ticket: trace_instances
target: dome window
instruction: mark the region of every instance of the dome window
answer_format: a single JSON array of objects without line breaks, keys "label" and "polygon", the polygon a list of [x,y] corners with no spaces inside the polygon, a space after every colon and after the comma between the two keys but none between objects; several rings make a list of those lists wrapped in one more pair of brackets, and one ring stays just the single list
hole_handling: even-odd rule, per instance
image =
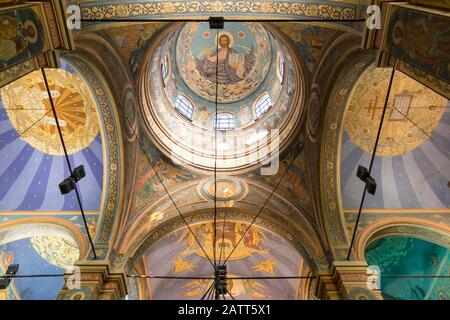
[{"label": "dome window", "polygon": [[166,54],[162,59],[161,62],[161,75],[163,80],[165,80],[167,77],[169,72],[168,65],[168,58]]},{"label": "dome window", "polygon": [[270,97],[268,93],[265,93],[256,103],[254,107],[255,111],[256,117],[259,118],[265,114],[270,108],[272,105],[272,103]]},{"label": "dome window", "polygon": [[279,66],[279,74],[281,83],[283,83],[284,73],[285,69],[285,65],[284,58],[282,54],[279,54],[279,62],[278,60]]},{"label": "dome window", "polygon": [[180,94],[178,96],[175,104],[176,110],[189,120],[192,120],[193,113],[193,109],[194,109],[193,105],[184,95]]},{"label": "dome window", "polygon": [[225,131],[234,130],[235,124],[234,117],[232,114],[228,113],[221,113],[217,115],[214,125],[215,130]]}]

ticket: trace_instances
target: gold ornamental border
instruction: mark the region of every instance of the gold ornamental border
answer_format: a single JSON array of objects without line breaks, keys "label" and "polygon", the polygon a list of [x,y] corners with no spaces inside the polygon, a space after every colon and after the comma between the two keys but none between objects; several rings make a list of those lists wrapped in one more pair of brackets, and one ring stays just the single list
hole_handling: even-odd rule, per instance
[{"label": "gold ornamental border", "polygon": [[[102,199],[100,211],[101,213],[101,223],[95,239],[96,243],[107,244],[111,238],[116,216],[120,213],[120,191],[123,184],[123,167],[122,169],[123,149],[121,143],[121,132],[117,114],[116,115],[115,104],[109,91],[104,85],[105,81],[100,78],[98,72],[80,57],[73,54],[63,56],[79,71],[80,75],[84,77],[95,94],[95,98],[98,103],[102,135],[104,147],[103,146],[104,169]],[[107,248],[99,248],[100,258],[105,258]]]},{"label": "gold ornamental border", "polygon": [[400,217],[394,217],[392,218],[384,218],[364,228],[359,235],[356,241],[355,248],[356,256],[358,260],[364,260],[365,250],[371,243],[379,239],[387,237],[407,237],[424,240],[441,246],[450,250],[450,227],[446,226],[446,225],[422,219],[410,217],[398,218]]},{"label": "gold ornamental border", "polygon": [[373,56],[365,54],[356,58],[354,62],[348,65],[346,69],[341,72],[328,101],[327,111],[324,120],[324,125],[322,138],[320,168],[321,178],[322,207],[324,212],[326,231],[329,239],[332,246],[347,244],[347,237],[344,222],[342,205],[341,201],[340,178],[340,145],[342,130],[342,121],[348,98],[355,82],[366,68],[373,62]]},{"label": "gold ornamental border", "polygon": [[253,19],[264,18],[277,18],[281,17],[292,18],[304,17],[313,18],[346,19],[351,19],[355,18],[358,6],[354,3],[336,2],[306,3],[290,1],[253,1],[249,0],[245,1],[187,1],[144,1],[129,3],[124,3],[112,1],[108,3],[97,1],[81,2],[80,5],[83,19],[113,19],[136,18],[160,18],[164,19],[179,18],[193,18],[201,16],[223,14],[221,15],[241,17],[244,15],[259,15],[253,17]]}]

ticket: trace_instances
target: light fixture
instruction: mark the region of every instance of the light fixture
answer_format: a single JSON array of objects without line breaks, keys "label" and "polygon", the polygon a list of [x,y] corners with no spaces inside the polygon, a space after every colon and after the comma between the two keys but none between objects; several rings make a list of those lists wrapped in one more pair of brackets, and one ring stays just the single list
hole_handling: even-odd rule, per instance
[{"label": "light fixture", "polygon": [[227,294],[228,292],[226,279],[227,271],[226,265],[218,265],[215,272],[215,282],[214,284],[216,297]]},{"label": "light fixture", "polygon": [[357,176],[360,180],[366,184],[366,188],[368,193],[374,195],[376,191],[376,187],[377,187],[375,179],[370,176],[369,173],[368,169],[360,165],[359,164],[357,172]]},{"label": "light fixture", "polygon": [[80,165],[74,169],[72,175],[64,180],[59,184],[60,191],[63,195],[68,193],[74,189],[75,189],[75,183],[79,181],[86,176],[85,170],[83,165]]}]

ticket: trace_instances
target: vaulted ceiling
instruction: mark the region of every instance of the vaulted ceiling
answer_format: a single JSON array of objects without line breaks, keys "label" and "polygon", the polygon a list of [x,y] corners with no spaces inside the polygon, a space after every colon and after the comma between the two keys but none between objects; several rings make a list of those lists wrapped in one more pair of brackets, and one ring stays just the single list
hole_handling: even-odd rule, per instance
[{"label": "vaulted ceiling", "polygon": [[[215,95],[204,83],[214,84],[214,77],[208,71],[207,45],[215,53],[215,34],[208,32],[207,24],[160,22],[87,22],[82,30],[74,33],[77,50],[61,56],[61,69],[47,71],[59,110],[71,110],[63,120],[73,166],[84,164],[86,176],[79,185],[91,235],[101,258],[108,259],[113,267],[136,273],[170,275],[203,275],[211,272],[207,257],[214,252],[200,252],[184,221],[193,226],[195,234],[210,248],[212,239],[212,223],[216,211],[225,252],[229,253],[245,227],[255,222],[228,271],[236,275],[301,275],[329,271],[333,260],[341,260],[346,256],[363,188],[356,175],[357,165],[369,165],[391,69],[374,68],[375,52],[361,50],[362,25],[355,23],[302,22],[226,23],[225,30],[237,67],[221,70],[224,83],[219,86],[218,111],[233,114],[237,120],[234,141],[249,141],[253,129],[280,130],[280,147],[274,171],[268,174],[259,152],[270,144],[266,135],[248,143],[243,153],[223,139],[224,158],[217,166],[214,145],[189,138],[197,128],[205,129],[210,142],[224,134],[213,131]],[[0,254],[9,260],[22,247],[31,252],[30,259],[55,262],[58,258],[40,249],[39,243],[56,243],[60,249],[73,244],[81,260],[88,257],[86,234],[75,197],[59,195],[58,184],[69,175],[51,120],[46,121],[48,104],[42,96],[41,74],[36,71],[0,90],[0,222],[11,223],[3,236],[9,243]],[[404,219],[427,222],[441,231],[449,225],[450,119],[447,99],[397,71],[392,96],[409,119],[392,109],[385,120],[380,146],[375,158],[373,175],[378,184],[377,194],[367,198],[359,230],[361,234],[373,224]],[[258,13],[261,17],[286,18],[310,17],[357,18],[366,7],[353,1],[323,1],[319,4],[284,1],[269,2],[245,1],[234,3],[186,1],[177,3],[157,1],[125,3],[118,2],[87,1],[80,3],[84,17],[99,19],[124,18],[160,18],[172,13],[180,17],[195,17],[213,12],[221,12],[232,17]],[[233,293],[242,298],[300,298],[308,296],[303,283],[292,280],[272,286],[268,282],[235,280]],[[157,288],[161,283],[130,280],[130,286],[137,285],[132,298],[196,298],[207,282],[187,281],[169,296]],[[55,238],[48,239],[38,233],[26,238],[16,237],[14,221],[25,218],[44,227],[38,216],[70,229],[69,235],[52,228]],[[175,109],[181,92],[195,108],[191,120]],[[266,91],[273,102],[272,107],[260,117],[252,110]],[[361,236],[355,258],[363,258],[366,239]],[[20,109],[21,105],[36,106],[41,114]],[[40,124],[31,130],[24,130],[37,119]],[[167,75],[161,70],[166,56]],[[280,55],[284,64],[280,72]],[[190,154],[200,155],[192,161]],[[389,250],[380,245],[378,251]]]}]

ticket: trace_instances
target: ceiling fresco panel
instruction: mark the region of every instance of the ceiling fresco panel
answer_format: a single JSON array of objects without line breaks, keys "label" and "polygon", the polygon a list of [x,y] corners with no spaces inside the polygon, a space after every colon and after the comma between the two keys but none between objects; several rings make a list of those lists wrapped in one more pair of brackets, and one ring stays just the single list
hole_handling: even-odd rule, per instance
[{"label": "ceiling fresco panel", "polygon": [[[213,223],[209,221],[192,226],[193,231],[206,253],[199,247],[194,238],[187,228],[172,232],[153,245],[145,252],[143,257],[146,274],[156,274],[171,276],[192,276],[209,277],[212,273],[212,267],[206,256],[213,258]],[[287,242],[268,230],[256,226],[252,226],[228,261],[227,268],[230,277],[296,275],[306,270],[303,266],[303,259]],[[278,280],[251,279],[243,280],[233,279],[228,284],[232,295],[238,299],[293,299],[298,298],[297,293],[298,279]],[[210,284],[209,280],[177,280],[155,279],[150,281],[151,298],[156,299],[198,299]],[[223,262],[230,254],[232,248],[236,245],[243,233],[249,227],[247,223],[235,221],[227,221],[225,225],[219,223],[218,227],[216,259],[220,257]],[[222,253],[220,248],[222,243]]]},{"label": "ceiling fresco panel", "polygon": [[55,299],[64,284],[63,273],[72,267],[75,261],[79,259],[80,253],[77,241],[68,231],[60,227],[50,224],[29,224],[14,227],[0,231],[0,272],[3,274],[9,264],[19,264],[19,270],[17,275],[50,274],[61,275],[57,277],[43,278],[26,278],[28,277],[14,279],[6,290],[0,290],[0,300],[51,300]]},{"label": "ceiling fresco panel", "polygon": [[[448,100],[400,72],[396,71],[378,146],[373,165],[372,174],[378,186],[375,196],[366,197],[364,209],[419,209],[448,209],[450,205],[450,193],[447,184],[450,179],[450,135],[448,135],[449,104]],[[369,166],[384,103],[391,69],[385,69],[370,67],[361,77],[356,84],[348,101],[344,118],[344,129],[342,133],[340,178],[344,211],[358,209],[361,198],[363,185],[356,176],[357,165]]]},{"label": "ceiling fresco panel", "polygon": [[[0,165],[0,179],[2,183],[0,189],[0,212],[17,211],[77,211],[79,206],[73,194],[62,196],[58,186],[60,182],[70,175],[63,154],[59,137],[46,93],[41,72],[38,70],[1,89],[0,108],[3,120],[0,124],[2,134],[0,140],[2,161]],[[99,117],[95,100],[89,87],[71,65],[63,60],[62,69],[50,69],[46,70],[67,149],[72,167],[83,164],[87,173],[86,177],[79,182],[84,209],[88,211],[100,211],[103,183],[103,161],[102,140],[99,129]],[[25,95],[18,93],[26,91]]]},{"label": "ceiling fresco panel", "polygon": [[[365,257],[369,264],[379,267],[382,275],[425,275],[448,276],[450,269],[449,250],[438,245],[422,240],[404,237],[386,237],[373,242],[366,248]],[[390,300],[450,300],[450,278],[381,278],[381,290],[385,299]]]}]

